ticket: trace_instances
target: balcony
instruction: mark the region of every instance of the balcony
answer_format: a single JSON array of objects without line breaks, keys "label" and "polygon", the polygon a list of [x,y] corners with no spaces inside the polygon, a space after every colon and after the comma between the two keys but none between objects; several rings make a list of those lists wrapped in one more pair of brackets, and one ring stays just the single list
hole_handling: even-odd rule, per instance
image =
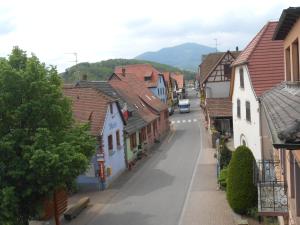
[{"label": "balcony", "polygon": [[256,163],[254,168],[255,172],[254,180],[258,190],[258,213],[263,216],[283,216],[288,214],[288,206],[287,187],[282,177],[281,170],[281,166],[279,161],[268,160],[264,160]]}]

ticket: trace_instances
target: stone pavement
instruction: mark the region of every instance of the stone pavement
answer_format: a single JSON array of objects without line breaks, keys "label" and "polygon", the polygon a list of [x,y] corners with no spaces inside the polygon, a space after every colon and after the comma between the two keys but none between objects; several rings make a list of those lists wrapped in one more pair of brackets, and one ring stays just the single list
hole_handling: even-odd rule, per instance
[{"label": "stone pavement", "polygon": [[214,158],[214,154],[215,150],[212,148],[210,148],[211,144],[206,130],[202,128],[203,147],[199,157],[200,157],[196,166],[195,174],[191,184],[190,191],[187,197],[186,203],[184,207],[182,217],[179,225],[235,225],[234,215],[227,202],[225,192],[218,190],[217,180],[216,173],[216,161]]}]

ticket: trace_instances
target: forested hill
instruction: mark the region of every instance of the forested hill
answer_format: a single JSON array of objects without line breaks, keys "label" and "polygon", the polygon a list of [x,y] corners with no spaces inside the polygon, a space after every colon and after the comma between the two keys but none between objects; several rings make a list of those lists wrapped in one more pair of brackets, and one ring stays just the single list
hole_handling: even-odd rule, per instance
[{"label": "forested hill", "polygon": [[147,63],[151,64],[158,70],[162,72],[166,71],[175,72],[179,72],[185,75],[185,80],[195,79],[195,72],[183,70],[178,69],[178,68],[154,62],[144,60],[130,59],[112,59],[93,63],[84,62],[86,63],[80,63],[65,70],[65,72],[61,73],[62,77],[66,83],[70,83],[80,79],[83,74],[87,74],[89,80],[106,80],[113,72],[116,66],[136,64],[142,64]]}]

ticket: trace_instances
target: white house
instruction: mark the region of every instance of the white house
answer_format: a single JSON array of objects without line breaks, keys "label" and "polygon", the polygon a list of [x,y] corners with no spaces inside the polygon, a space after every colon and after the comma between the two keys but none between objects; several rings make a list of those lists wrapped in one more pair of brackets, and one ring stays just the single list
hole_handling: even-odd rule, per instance
[{"label": "white house", "polygon": [[284,66],[283,61],[283,46],[282,41],[273,41],[272,38],[277,22],[268,22],[252,40],[244,50],[233,63],[233,78],[231,81],[232,111],[233,119],[234,146],[235,148],[241,145],[247,145],[252,151],[257,161],[263,158],[263,150],[269,151],[272,148],[268,134],[267,135],[268,130],[264,128],[265,123],[260,102],[260,98],[263,93],[275,86],[284,80],[283,73]]},{"label": "white house", "polygon": [[64,94],[72,100],[72,107],[75,120],[81,123],[90,123],[91,134],[95,136],[97,140],[96,153],[91,160],[90,166],[86,173],[79,176],[77,179],[78,184],[82,187],[91,189],[96,188],[104,189],[126,169],[123,132],[125,123],[118,101],[115,99],[106,95],[98,90],[90,87],[64,87]]}]

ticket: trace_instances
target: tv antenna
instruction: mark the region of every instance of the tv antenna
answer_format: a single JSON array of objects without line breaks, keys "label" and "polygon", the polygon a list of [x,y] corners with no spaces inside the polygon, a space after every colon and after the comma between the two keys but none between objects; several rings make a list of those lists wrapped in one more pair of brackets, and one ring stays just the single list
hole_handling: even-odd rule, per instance
[{"label": "tv antenna", "polygon": [[64,53],[66,54],[70,54],[74,55],[75,59],[74,61],[68,61],[71,62],[75,63],[76,66],[78,62],[78,53],[76,52],[72,52],[70,53]]},{"label": "tv antenna", "polygon": [[216,52],[218,52],[218,45],[219,47],[218,39],[217,38],[213,39],[215,40]]}]

